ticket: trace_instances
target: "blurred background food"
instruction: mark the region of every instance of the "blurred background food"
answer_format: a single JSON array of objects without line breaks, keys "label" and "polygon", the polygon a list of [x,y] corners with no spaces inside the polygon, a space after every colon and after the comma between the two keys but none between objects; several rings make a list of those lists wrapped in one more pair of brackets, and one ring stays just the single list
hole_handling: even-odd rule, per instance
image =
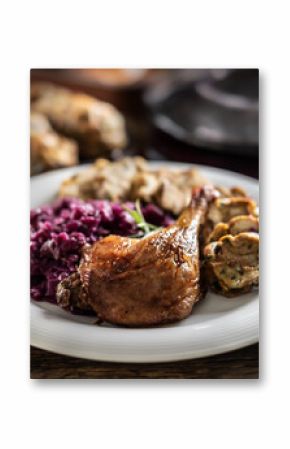
[{"label": "blurred background food", "polygon": [[30,124],[31,168],[31,174],[35,174],[55,168],[73,166],[77,164],[79,160],[79,151],[77,143],[74,140],[63,137],[54,131],[45,115],[31,111]]},{"label": "blurred background food", "polygon": [[[31,166],[32,172],[37,171],[36,157],[44,158],[46,150],[51,153],[51,157],[54,161],[50,168],[74,165],[71,157],[72,145],[80,158],[95,158],[101,156],[112,158],[114,152],[124,149],[127,143],[127,139],[124,116],[113,106],[88,95],[63,88],[51,83],[40,83],[31,84],[31,153],[36,156],[31,158]],[[43,135],[48,131],[50,127],[50,136],[52,141],[52,132],[55,138],[52,145],[47,145],[48,137]],[[36,129],[40,145],[35,145]],[[67,152],[68,156],[65,160],[63,156]],[[58,152],[58,145],[63,148]]]},{"label": "blurred background food", "polygon": [[141,155],[147,159],[158,159],[189,162],[220,167],[258,177],[258,147],[259,119],[258,115],[259,75],[257,69],[104,69],[31,69],[31,174],[55,168],[91,161],[98,157],[105,157],[114,161],[123,156]]}]

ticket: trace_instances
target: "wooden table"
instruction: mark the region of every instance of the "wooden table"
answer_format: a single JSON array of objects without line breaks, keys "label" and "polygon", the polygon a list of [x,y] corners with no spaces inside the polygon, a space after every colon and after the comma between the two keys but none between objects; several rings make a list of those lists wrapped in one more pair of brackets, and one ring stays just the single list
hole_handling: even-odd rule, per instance
[{"label": "wooden table", "polygon": [[31,379],[137,379],[206,379],[256,379],[259,377],[258,362],[258,343],[251,346],[224,354],[205,358],[169,363],[138,364],[128,363],[124,364],[99,362],[64,356],[45,351],[35,348],[31,348]]},{"label": "wooden table", "polygon": [[[258,344],[229,353],[200,359],[170,363],[150,364],[128,364],[97,362],[55,354],[35,348],[31,348],[31,378],[37,379],[56,378],[100,378],[116,379],[139,378],[170,379],[176,378],[209,379],[225,378],[230,379],[257,379],[259,375],[259,353]],[[257,157],[245,156],[189,146],[174,139],[153,128],[151,124],[141,99],[136,92],[122,94],[86,89],[88,93],[95,94],[102,99],[111,101],[125,114],[131,137],[131,147],[127,154],[141,154],[150,159],[163,159],[201,164],[227,169],[258,178],[259,162]],[[34,71],[31,79],[66,83],[64,79],[58,80],[58,74],[50,71]],[[80,87],[68,83],[69,87]]]}]

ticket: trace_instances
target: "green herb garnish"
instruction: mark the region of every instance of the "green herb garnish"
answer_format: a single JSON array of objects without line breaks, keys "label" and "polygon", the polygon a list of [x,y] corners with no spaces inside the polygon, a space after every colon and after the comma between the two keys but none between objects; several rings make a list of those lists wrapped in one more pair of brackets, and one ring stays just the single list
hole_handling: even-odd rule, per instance
[{"label": "green herb garnish", "polygon": [[[144,236],[155,230],[159,229],[159,227],[149,223],[147,223],[145,219],[141,209],[140,200],[135,201],[135,210],[133,210],[123,205],[123,207],[131,216],[135,221],[138,228],[143,232]],[[138,234],[136,235],[130,237],[140,237]]]}]

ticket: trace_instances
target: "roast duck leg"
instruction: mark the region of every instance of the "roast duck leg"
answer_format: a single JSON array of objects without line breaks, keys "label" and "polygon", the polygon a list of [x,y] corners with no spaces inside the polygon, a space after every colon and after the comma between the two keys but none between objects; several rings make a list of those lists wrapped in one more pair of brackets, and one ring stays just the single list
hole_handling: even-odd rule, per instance
[{"label": "roast duck leg", "polygon": [[191,203],[183,212],[174,224],[150,234],[141,239],[130,238],[113,235],[107,237],[84,249],[84,253],[77,272],[60,283],[57,292],[58,303],[65,308],[80,307],[86,309],[92,309],[101,320],[115,324],[134,327],[157,325],[179,321],[190,315],[194,304],[198,302],[202,295],[200,278],[199,228],[204,220],[208,203],[215,195],[214,189],[208,185],[195,190]]}]

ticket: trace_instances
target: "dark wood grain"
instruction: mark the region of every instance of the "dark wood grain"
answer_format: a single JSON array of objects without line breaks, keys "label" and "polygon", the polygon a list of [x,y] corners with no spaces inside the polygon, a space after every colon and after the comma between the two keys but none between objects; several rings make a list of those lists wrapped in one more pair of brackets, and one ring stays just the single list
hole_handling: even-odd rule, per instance
[{"label": "dark wood grain", "polygon": [[259,355],[259,348],[257,344],[245,348],[216,356],[192,360],[169,363],[139,364],[127,363],[128,364],[97,362],[83,359],[64,356],[45,351],[31,347],[31,378],[36,379],[149,379],[255,379],[259,379],[259,373],[258,363]]}]

